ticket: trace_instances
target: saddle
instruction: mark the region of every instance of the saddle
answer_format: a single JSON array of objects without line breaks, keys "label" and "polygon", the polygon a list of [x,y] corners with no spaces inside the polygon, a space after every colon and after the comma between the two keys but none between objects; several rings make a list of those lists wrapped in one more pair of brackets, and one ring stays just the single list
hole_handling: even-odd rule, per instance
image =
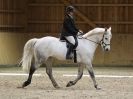
[{"label": "saddle", "polygon": [[[72,52],[72,54],[75,56],[73,57],[74,63],[77,63],[77,57],[76,48],[78,45],[78,41],[76,41],[74,48]],[[66,39],[64,38],[66,37],[60,36],[60,41],[62,42],[66,42],[67,51],[70,44],[70,42]]]}]

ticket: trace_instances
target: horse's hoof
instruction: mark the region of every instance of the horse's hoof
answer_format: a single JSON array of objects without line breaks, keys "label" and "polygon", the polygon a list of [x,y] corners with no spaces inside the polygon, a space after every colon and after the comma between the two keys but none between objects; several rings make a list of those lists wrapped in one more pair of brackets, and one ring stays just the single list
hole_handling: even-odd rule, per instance
[{"label": "horse's hoof", "polygon": [[66,87],[70,87],[70,86],[74,85],[73,81],[69,81],[69,82],[66,86]]},{"label": "horse's hoof", "polygon": [[101,90],[103,88],[97,87],[96,90]]},{"label": "horse's hoof", "polygon": [[23,88],[24,89],[27,85],[26,86],[24,82],[22,86],[18,86],[17,88]]},{"label": "horse's hoof", "polygon": [[96,90],[101,90],[100,86],[99,88],[98,86],[99,85],[95,85]]}]

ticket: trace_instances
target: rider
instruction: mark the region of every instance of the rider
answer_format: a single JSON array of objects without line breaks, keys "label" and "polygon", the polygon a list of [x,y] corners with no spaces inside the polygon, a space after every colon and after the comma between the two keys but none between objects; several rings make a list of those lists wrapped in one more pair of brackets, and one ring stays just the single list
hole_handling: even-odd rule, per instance
[{"label": "rider", "polygon": [[78,43],[77,37],[76,37],[78,33],[78,32],[82,32],[82,31],[76,28],[74,21],[74,16],[75,8],[72,6],[67,6],[65,12],[66,10],[66,14],[64,19],[62,32],[61,35],[61,39],[63,37],[65,39],[70,43],[67,44],[69,44],[66,56],[66,59],[72,59],[71,54],[71,53],[73,50],[73,49],[77,47]]}]

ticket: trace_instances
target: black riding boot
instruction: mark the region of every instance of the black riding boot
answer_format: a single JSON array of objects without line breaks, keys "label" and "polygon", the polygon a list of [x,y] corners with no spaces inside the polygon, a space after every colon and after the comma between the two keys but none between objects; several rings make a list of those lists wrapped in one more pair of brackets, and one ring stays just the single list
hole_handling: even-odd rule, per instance
[{"label": "black riding boot", "polygon": [[71,53],[72,53],[74,46],[73,44],[70,44],[67,51],[66,58],[67,59],[72,59]]}]

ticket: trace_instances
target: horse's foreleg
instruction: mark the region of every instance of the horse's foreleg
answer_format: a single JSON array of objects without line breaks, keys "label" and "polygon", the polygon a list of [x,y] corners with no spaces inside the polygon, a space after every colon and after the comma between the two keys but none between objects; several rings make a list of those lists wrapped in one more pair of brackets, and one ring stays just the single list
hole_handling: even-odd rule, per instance
[{"label": "horse's foreleg", "polygon": [[84,68],[82,64],[79,64],[78,70],[78,74],[76,79],[73,81],[69,81],[69,83],[65,86],[68,87],[69,87],[76,84],[82,77],[83,73],[83,68]]},{"label": "horse's foreleg", "polygon": [[32,76],[36,69],[35,68],[33,64],[30,69],[29,75],[27,81],[24,82],[22,86],[22,88],[26,87],[27,86],[31,83]]},{"label": "horse's foreleg", "polygon": [[99,88],[95,78],[95,76],[92,65],[91,64],[86,66],[90,75],[91,79],[93,80],[94,86],[97,90],[102,89],[100,88]]},{"label": "horse's foreleg", "polygon": [[59,88],[59,87],[53,76],[52,71],[52,58],[49,58],[46,63],[46,72],[48,75],[52,83],[55,88]]}]

